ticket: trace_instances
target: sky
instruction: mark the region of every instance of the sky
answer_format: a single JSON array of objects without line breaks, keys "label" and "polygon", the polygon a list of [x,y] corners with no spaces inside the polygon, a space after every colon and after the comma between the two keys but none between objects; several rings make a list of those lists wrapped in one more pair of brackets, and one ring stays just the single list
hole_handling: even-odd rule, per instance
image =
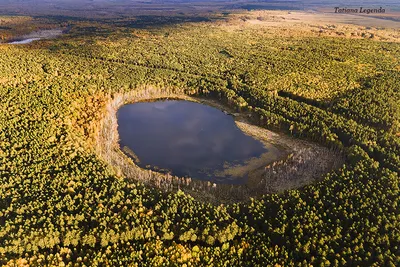
[{"label": "sky", "polygon": [[336,7],[349,7],[378,8],[381,6],[389,11],[391,10],[400,11],[400,0],[287,0],[207,0],[0,0],[0,14],[33,15],[68,15],[78,11],[77,16],[83,15],[78,12],[94,13],[123,14],[128,14],[148,10],[150,10],[155,13],[169,11],[174,12],[174,11],[186,13],[191,11],[198,12],[204,11],[223,10],[235,8],[242,8],[259,9],[265,7],[273,9],[289,9],[314,10],[319,7],[333,8]]}]

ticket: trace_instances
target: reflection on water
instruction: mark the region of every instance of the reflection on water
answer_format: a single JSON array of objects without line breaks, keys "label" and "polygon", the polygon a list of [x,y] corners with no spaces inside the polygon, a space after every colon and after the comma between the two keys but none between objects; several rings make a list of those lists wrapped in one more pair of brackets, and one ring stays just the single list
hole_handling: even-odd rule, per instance
[{"label": "reflection on water", "polygon": [[62,35],[63,31],[60,29],[53,29],[49,30],[42,30],[34,32],[31,33],[20,37],[15,39],[16,40],[8,43],[10,44],[27,44],[37,40],[45,39],[49,39],[58,37],[58,36]]},{"label": "reflection on water", "polygon": [[36,40],[40,40],[42,38],[30,38],[26,39],[19,41],[10,42],[10,44],[27,44],[32,42]]},{"label": "reflection on water", "polygon": [[227,176],[225,181],[214,176],[215,172],[223,169],[224,163],[235,164],[241,163],[253,157],[258,157],[267,151],[260,141],[244,134],[236,125],[232,117],[213,107],[187,101],[167,101],[129,104],[121,107],[117,114],[121,148],[127,147],[134,152],[139,159],[138,165],[144,167],[148,165],[170,170],[175,175],[184,176],[216,182],[235,183],[241,183],[245,182],[245,177],[233,179]]}]

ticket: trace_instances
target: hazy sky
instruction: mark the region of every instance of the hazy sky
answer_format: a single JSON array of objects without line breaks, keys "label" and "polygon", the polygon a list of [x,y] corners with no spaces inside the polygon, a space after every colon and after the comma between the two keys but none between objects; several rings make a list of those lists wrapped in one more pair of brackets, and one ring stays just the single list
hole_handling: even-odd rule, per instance
[{"label": "hazy sky", "polygon": [[259,0],[0,0],[0,14],[15,14],[38,15],[72,15],[76,16],[92,14],[104,15],[121,14],[133,14],[151,10],[153,13],[174,12],[193,12],[219,10],[223,10],[235,8],[248,8],[252,9],[257,8],[284,9],[294,9],[307,10],[314,9],[318,7],[326,7],[330,8],[339,7],[353,7],[376,8],[381,6],[388,11],[400,11],[400,0],[301,0],[292,0],[288,1],[280,0],[269,0],[265,1]]},{"label": "hazy sky", "polygon": [[78,4],[82,5],[95,4],[121,4],[154,3],[181,3],[204,2],[211,2],[228,3],[237,2],[244,3],[249,2],[256,3],[254,2],[263,3],[278,3],[285,4],[285,2],[297,2],[305,4],[313,4],[330,5],[334,4],[339,5],[374,5],[372,6],[381,5],[400,5],[400,0],[350,0],[352,1],[344,0],[287,0],[289,1],[281,0],[268,0],[264,1],[256,0],[253,1],[249,0],[186,0],[0,0],[0,4],[18,5],[35,4],[41,4],[45,3],[50,4]]}]

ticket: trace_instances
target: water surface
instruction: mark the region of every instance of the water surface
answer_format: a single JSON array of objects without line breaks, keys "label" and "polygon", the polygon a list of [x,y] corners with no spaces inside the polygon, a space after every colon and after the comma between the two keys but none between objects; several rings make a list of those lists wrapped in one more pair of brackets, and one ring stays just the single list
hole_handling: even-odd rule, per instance
[{"label": "water surface", "polygon": [[50,39],[55,38],[63,34],[63,30],[59,29],[51,29],[49,30],[42,30],[30,33],[31,34],[24,35],[14,39],[15,40],[8,43],[11,44],[27,44],[37,40],[46,39]]},{"label": "water surface", "polygon": [[29,38],[27,39],[22,39],[24,40],[10,42],[9,44],[27,44],[37,40],[39,40],[42,38]]},{"label": "water surface", "polygon": [[232,116],[224,114],[221,110],[202,104],[186,101],[167,100],[163,101],[128,104],[120,108],[117,114],[118,120],[118,128],[121,148],[126,151],[127,146],[137,157],[136,163],[142,167],[155,169],[154,167],[168,170],[174,175],[185,177],[185,176],[220,183],[244,183],[247,177],[218,177],[216,173],[224,170],[227,165],[234,165],[242,163],[251,158],[258,157],[268,151],[261,142],[245,134],[237,127]]}]

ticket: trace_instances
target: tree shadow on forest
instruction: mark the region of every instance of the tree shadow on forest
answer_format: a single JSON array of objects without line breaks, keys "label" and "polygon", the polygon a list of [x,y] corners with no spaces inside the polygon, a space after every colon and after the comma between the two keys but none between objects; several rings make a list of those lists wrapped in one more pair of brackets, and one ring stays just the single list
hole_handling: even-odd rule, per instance
[{"label": "tree shadow on forest", "polygon": [[204,16],[189,16],[183,15],[167,16],[141,15],[143,16],[138,16],[133,19],[135,20],[130,20],[126,21],[122,20],[118,21],[113,21],[111,20],[107,21],[107,24],[114,25],[118,27],[131,28],[137,29],[160,28],[167,26],[170,26],[178,24],[187,23],[192,23],[209,22],[222,19],[220,18]]},{"label": "tree shadow on forest", "polygon": [[72,24],[80,22],[92,22],[95,24],[118,27],[140,29],[157,28],[175,25],[185,23],[192,23],[209,22],[223,20],[230,14],[226,12],[217,16],[214,14],[201,14],[203,15],[178,13],[173,15],[141,15],[133,16],[128,18],[123,16],[115,18],[95,18],[75,17],[58,15],[52,16],[38,16],[34,18],[45,19],[50,20],[59,23],[64,23],[68,22]]},{"label": "tree shadow on forest", "polygon": [[39,16],[35,18],[45,18],[56,23],[69,25],[69,29],[68,36],[64,36],[73,39],[83,37],[88,40],[92,37],[101,37],[106,38],[118,31],[122,34],[125,32],[130,33],[132,29],[159,30],[181,24],[188,23],[194,23],[211,22],[225,20],[229,13],[215,15],[215,14],[190,15],[186,14],[165,15],[167,16],[159,15],[140,15],[132,17],[108,18],[82,18],[67,16]]},{"label": "tree shadow on forest", "polygon": [[76,41],[80,43],[84,43],[89,46],[81,45],[79,49],[81,53],[97,57],[103,48],[96,44],[96,39],[108,39],[114,41],[119,38],[128,37],[132,37],[132,30],[147,30],[157,35],[158,33],[168,38],[168,33],[164,29],[186,23],[198,23],[220,21],[226,19],[229,13],[221,14],[205,14],[199,15],[178,14],[166,16],[158,15],[141,15],[133,17],[107,18],[79,18],[67,16],[47,16],[46,18],[56,23],[68,25],[68,32],[60,38],[59,42],[50,42],[46,44],[42,43],[35,45],[31,45],[31,48],[35,48],[42,49],[47,47],[50,53],[56,53],[62,50],[65,52],[69,50],[76,51],[76,46],[72,44]]}]

